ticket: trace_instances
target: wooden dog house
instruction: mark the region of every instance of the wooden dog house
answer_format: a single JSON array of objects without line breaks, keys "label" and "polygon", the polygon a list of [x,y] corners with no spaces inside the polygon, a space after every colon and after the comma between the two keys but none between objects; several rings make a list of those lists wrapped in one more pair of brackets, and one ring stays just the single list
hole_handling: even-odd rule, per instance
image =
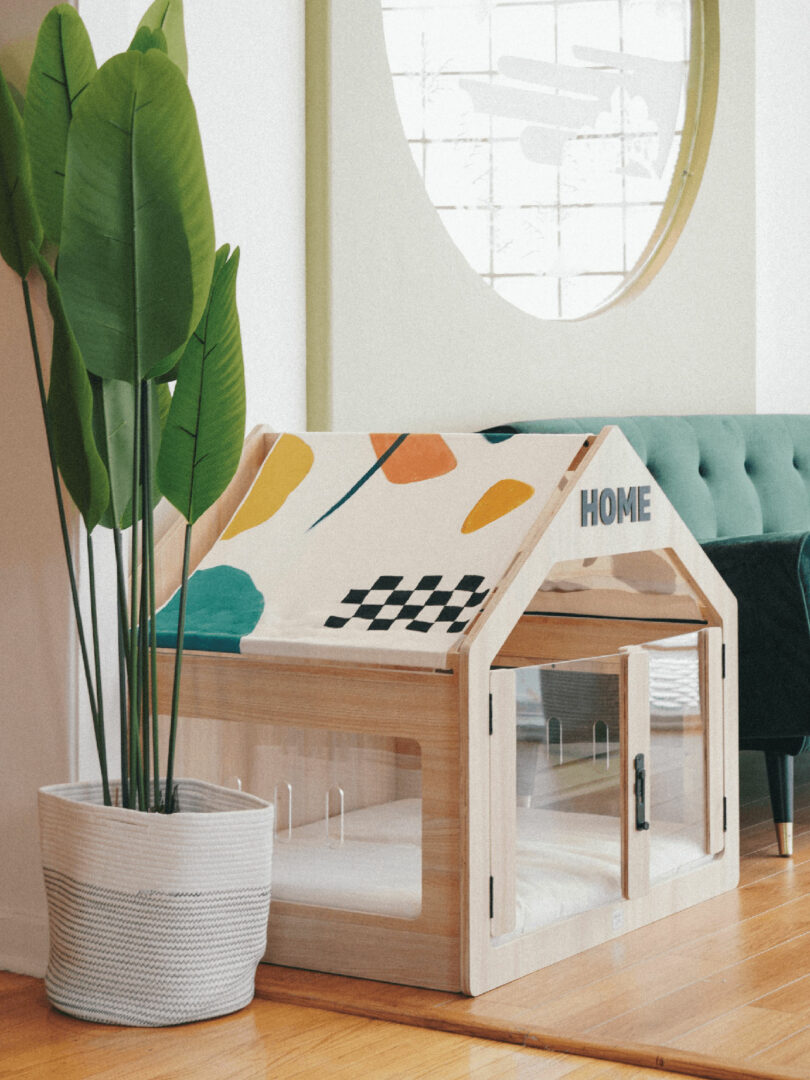
[{"label": "wooden dog house", "polygon": [[[598,435],[276,435],[260,429],[248,439],[239,472],[221,501],[195,526],[181,699],[180,772],[243,787],[276,801],[277,818],[268,960],[278,964],[477,994],[735,886],[738,878],[736,601],[620,431],[609,427]],[[165,531],[158,550],[161,640],[168,646],[176,634],[176,588],[182,548],[182,522]],[[172,656],[160,659],[161,708],[168,708]]]}]

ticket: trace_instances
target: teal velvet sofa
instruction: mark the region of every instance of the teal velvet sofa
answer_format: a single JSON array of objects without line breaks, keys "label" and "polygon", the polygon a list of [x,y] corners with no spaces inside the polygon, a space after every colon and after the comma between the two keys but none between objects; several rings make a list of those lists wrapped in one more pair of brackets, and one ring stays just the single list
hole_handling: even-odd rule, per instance
[{"label": "teal velvet sofa", "polygon": [[496,432],[597,433],[606,425],[619,426],[737,597],[739,608],[739,707],[741,748],[764,751],[780,854],[792,854],[793,757],[810,748],[810,546],[810,415],[696,415],[692,416],[598,417],[519,421],[488,429]]}]

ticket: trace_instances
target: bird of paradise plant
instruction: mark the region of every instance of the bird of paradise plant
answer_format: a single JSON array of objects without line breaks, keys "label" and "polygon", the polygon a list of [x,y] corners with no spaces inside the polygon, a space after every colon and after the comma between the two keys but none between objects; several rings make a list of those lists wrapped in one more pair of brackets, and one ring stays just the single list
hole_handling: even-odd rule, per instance
[{"label": "bird of paradise plant", "polygon": [[[245,389],[236,293],[239,251],[215,250],[213,217],[195,109],[188,88],[182,0],[157,0],[148,8],[128,49],[97,68],[89,35],[76,10],[65,3],[52,8],[41,25],[24,100],[0,73],[0,255],[20,278],[86,687],[98,753],[105,804],[113,802],[107,756],[94,548],[99,528],[109,534],[115,552],[121,762],[120,805],[146,811],[171,812],[191,532],[194,523],[227,487],[238,465],[244,433]],[[154,508],[166,496],[187,521],[166,771],[160,762],[156,673]],[[90,627],[84,622],[62,483],[83,519],[87,550]],[[48,382],[33,315],[31,284],[42,277],[54,326]],[[125,562],[125,535],[129,534],[129,569]]]}]

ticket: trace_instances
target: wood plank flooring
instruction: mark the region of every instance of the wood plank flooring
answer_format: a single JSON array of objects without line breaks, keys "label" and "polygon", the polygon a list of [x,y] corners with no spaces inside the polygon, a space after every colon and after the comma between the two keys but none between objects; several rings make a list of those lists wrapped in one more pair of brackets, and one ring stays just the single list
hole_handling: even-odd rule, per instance
[{"label": "wood plank flooring", "polygon": [[47,1004],[42,981],[0,972],[0,1079],[10,1080],[244,1080],[358,1080],[498,1080],[679,1080],[675,1075],[530,1048],[257,999],[246,1010],[217,1020],[165,1029],[129,1029],[88,1023],[60,1014]]},{"label": "wood plank flooring", "polygon": [[763,781],[761,755],[742,755],[741,887],[472,1000],[456,995],[262,965],[257,991],[268,1000],[312,1006],[610,1060],[718,1080],[760,1077],[770,1080],[810,1078],[810,755],[797,759],[794,858],[779,859]]}]

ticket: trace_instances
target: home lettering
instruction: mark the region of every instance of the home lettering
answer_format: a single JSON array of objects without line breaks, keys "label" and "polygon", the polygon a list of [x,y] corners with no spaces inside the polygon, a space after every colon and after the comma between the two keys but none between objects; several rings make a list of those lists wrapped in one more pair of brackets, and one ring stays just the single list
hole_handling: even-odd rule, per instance
[{"label": "home lettering", "polygon": [[605,525],[620,524],[627,520],[634,522],[651,521],[650,502],[650,484],[626,488],[581,489],[581,526],[596,525],[600,523]]}]

